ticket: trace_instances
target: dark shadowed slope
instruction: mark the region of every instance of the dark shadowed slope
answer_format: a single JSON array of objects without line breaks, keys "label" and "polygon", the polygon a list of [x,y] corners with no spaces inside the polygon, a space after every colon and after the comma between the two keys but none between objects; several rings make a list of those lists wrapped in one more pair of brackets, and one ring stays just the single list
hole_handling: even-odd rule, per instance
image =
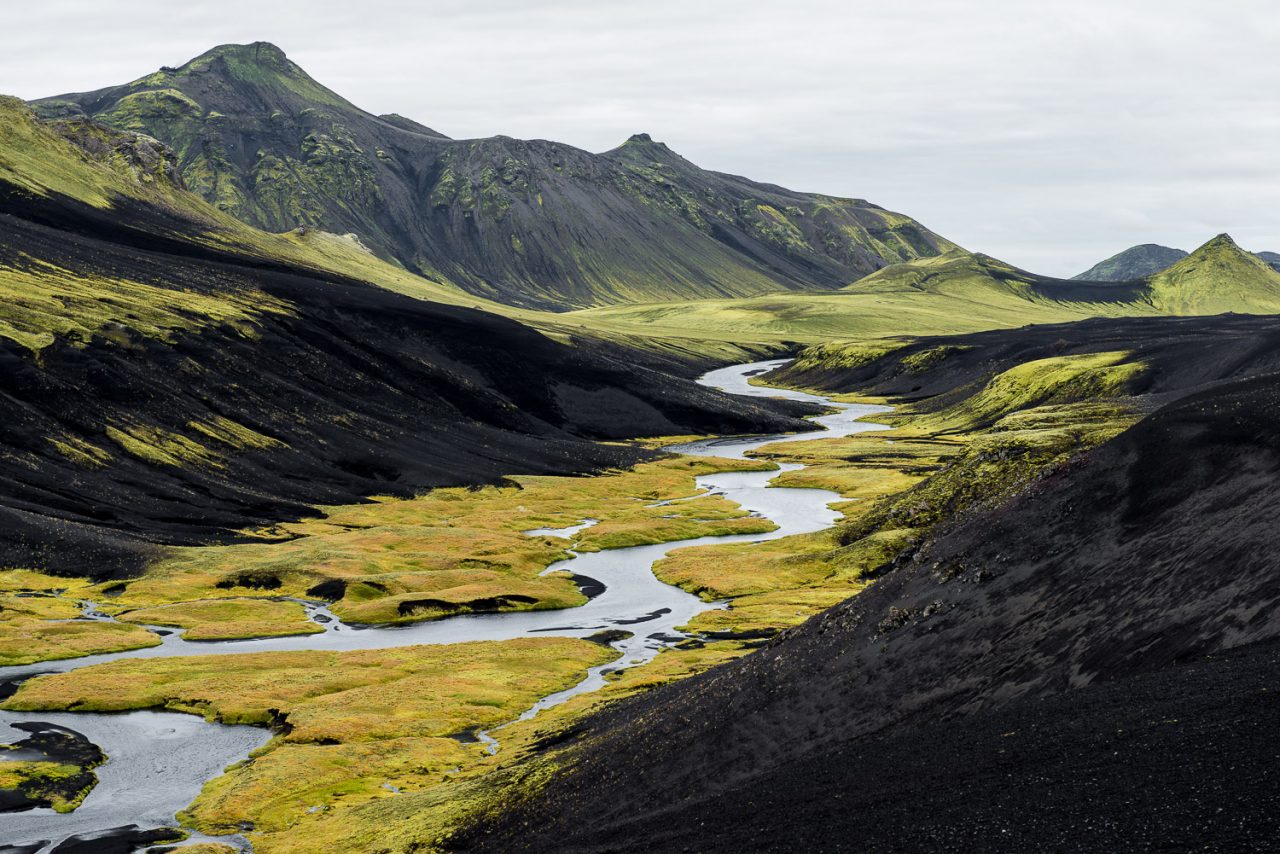
[{"label": "dark shadowed slope", "polygon": [[[862,850],[1137,849],[1265,850],[1276,827],[1276,745],[1266,734],[1277,719],[1273,645],[1280,631],[1280,377],[1264,375],[1219,383],[1168,404],[1119,436],[1036,482],[1003,506],[963,518],[896,564],[886,566],[869,590],[784,635],[749,657],[606,709],[580,728],[565,774],[552,780],[523,810],[477,831],[469,840],[484,850]],[[1200,321],[1163,321],[1170,345],[1193,324],[1205,335],[1202,345],[1154,362],[1167,390],[1209,379],[1199,362],[1208,361],[1220,377],[1238,376],[1273,365],[1277,343],[1254,317],[1252,330]],[[1116,332],[1102,321],[1080,326],[1076,341]],[[1236,347],[1239,358],[1218,358],[1214,338]]]},{"label": "dark shadowed slope", "polygon": [[948,250],[952,245],[909,218],[861,201],[800,193],[703,170],[641,133],[613,151],[595,155],[560,143],[499,137],[457,142],[399,116],[373,117],[314,81],[272,44],[220,46],[178,68],[164,69],[129,84],[36,102],[45,116],[89,115],[120,128],[144,132],[176,148],[186,184],[219,207],[272,232],[313,225],[337,233],[355,232],[369,247],[417,272],[454,282],[473,293],[516,305],[561,309],[620,302],[752,294],[783,289],[833,289],[887,264]]},{"label": "dark shadowed slope", "polygon": [[1173,318],[1150,317],[1094,319],[1065,324],[1051,324],[963,335],[927,337],[906,343],[891,342],[881,347],[836,343],[806,348],[795,361],[773,375],[777,382],[834,392],[857,388],[863,393],[914,402],[928,409],[938,409],[970,396],[997,374],[1030,361],[1070,355],[1125,351],[1150,367],[1135,382],[1135,391],[1154,401],[1223,380],[1280,370],[1280,325],[1274,316],[1232,316]]},{"label": "dark shadowed slope", "polygon": [[1084,272],[1072,277],[1076,280],[1118,282],[1140,279],[1163,270],[1185,257],[1188,253],[1183,250],[1154,244],[1141,244],[1125,250],[1100,262]]},{"label": "dark shadowed slope", "polygon": [[216,212],[166,182],[166,154],[129,135],[93,135],[111,144],[94,155],[68,143],[21,108],[5,101],[0,153],[0,397],[0,564],[104,575],[134,567],[152,543],[192,543],[227,537],[232,530],[305,513],[307,504],[349,502],[372,493],[407,495],[426,486],[486,482],[517,472],[573,472],[629,463],[645,452],[596,440],[655,434],[770,429],[796,423],[765,406],[732,399],[638,363],[646,361],[616,345],[559,343],[520,323],[486,312],[412,299],[333,272],[301,266],[296,256],[272,257],[273,237],[254,245],[250,229],[219,230]]}]

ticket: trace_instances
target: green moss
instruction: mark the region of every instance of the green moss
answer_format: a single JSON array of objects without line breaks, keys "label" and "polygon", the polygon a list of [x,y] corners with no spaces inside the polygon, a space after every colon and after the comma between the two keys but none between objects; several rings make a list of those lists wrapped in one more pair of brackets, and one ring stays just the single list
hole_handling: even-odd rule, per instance
[{"label": "green moss", "polygon": [[77,437],[66,435],[61,437],[48,437],[47,441],[63,456],[85,467],[94,468],[104,466],[112,459],[109,453],[95,445]]},{"label": "green moss", "polygon": [[47,801],[57,813],[68,813],[77,809],[97,781],[80,766],[46,761],[5,761],[0,757],[0,791],[15,791],[30,799]]},{"label": "green moss", "polygon": [[222,463],[216,453],[183,435],[160,427],[138,424],[129,424],[121,427],[107,426],[105,434],[131,455],[149,463],[176,467],[195,466],[221,467]]},{"label": "green moss", "polygon": [[1131,354],[1121,351],[1047,358],[1031,361],[1007,370],[988,381],[978,393],[940,411],[910,418],[917,428],[941,431],[970,430],[991,425],[1008,415],[1037,406],[1111,398],[1126,395],[1133,382],[1147,369],[1143,363],[1127,361]]},{"label": "green moss", "polygon": [[[1089,401],[1013,412],[1000,419],[988,430],[966,437],[962,451],[949,459],[937,472],[910,489],[879,502],[864,511],[841,530],[838,541],[848,545],[880,531],[907,528],[926,529],[977,507],[995,505],[1026,487],[1044,473],[1121,432],[1137,420],[1136,414],[1106,401]],[[911,421],[911,429],[921,429],[932,422],[925,418]]]},{"label": "green moss", "polygon": [[255,431],[250,428],[222,416],[215,416],[209,420],[202,422],[194,421],[188,422],[187,427],[235,450],[262,449],[284,447],[284,443]]},{"label": "green moss", "polygon": [[37,350],[60,338],[82,345],[96,337],[114,337],[119,343],[127,343],[133,334],[171,342],[177,332],[218,324],[244,324],[250,330],[263,313],[284,313],[285,304],[265,294],[250,291],[209,294],[167,288],[140,282],[107,278],[71,271],[23,255],[0,263],[0,334]]},{"label": "green moss", "polygon": [[964,351],[967,347],[956,345],[942,345],[908,355],[901,360],[901,365],[908,374],[921,374],[933,369],[951,356]]}]

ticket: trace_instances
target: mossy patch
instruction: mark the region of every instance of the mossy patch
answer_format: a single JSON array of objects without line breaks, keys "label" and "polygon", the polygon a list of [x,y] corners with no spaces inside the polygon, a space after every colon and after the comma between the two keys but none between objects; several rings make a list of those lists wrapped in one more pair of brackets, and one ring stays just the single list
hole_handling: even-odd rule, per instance
[{"label": "mossy patch", "polygon": [[59,813],[68,813],[77,808],[92,788],[93,782],[91,776],[87,785],[83,785],[86,777],[84,769],[77,765],[42,761],[6,761],[0,756],[0,791],[15,792],[32,802],[46,804]]},{"label": "mossy patch", "polygon": [[180,627],[186,629],[184,637],[190,640],[218,640],[322,633],[324,629],[309,619],[302,605],[294,602],[259,599],[234,598],[170,604],[128,611],[118,615],[117,619],[126,623]]},{"label": "mossy patch", "polygon": [[81,599],[91,585],[87,580],[57,577],[26,569],[0,569],[0,666],[9,666],[134,649],[158,645],[161,641],[156,635],[141,628],[81,618]]}]

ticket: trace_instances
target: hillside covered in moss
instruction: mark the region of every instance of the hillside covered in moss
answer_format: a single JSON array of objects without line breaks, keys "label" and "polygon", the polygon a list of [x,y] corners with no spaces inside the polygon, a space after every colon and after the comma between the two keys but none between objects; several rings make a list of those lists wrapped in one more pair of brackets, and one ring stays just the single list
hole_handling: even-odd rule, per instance
[{"label": "hillside covered in moss", "polygon": [[482,483],[519,473],[569,473],[635,462],[648,452],[601,441],[635,436],[775,428],[797,423],[771,406],[730,399],[681,377],[688,366],[596,340],[560,341],[509,317],[456,304],[458,290],[402,273],[338,238],[265,234],[239,222],[176,185],[173,153],[150,139],[80,119],[41,122],[19,101],[0,99],[0,396],[6,407],[0,430],[0,565],[103,577],[133,570],[159,545],[231,539],[239,529],[303,515],[316,503],[346,503],[371,494],[411,495],[425,487]]},{"label": "hillside covered in moss", "polygon": [[1256,255],[1240,248],[1228,234],[1216,237],[1170,267],[1145,278],[1121,282],[1064,280],[1032,273],[984,254],[954,249],[938,255],[887,266],[831,293],[776,294],[742,299],[722,299],[612,306],[574,312],[566,316],[601,331],[636,334],[643,329],[660,329],[664,335],[684,335],[714,340],[733,335],[737,341],[818,343],[823,341],[884,339],[907,335],[939,335],[1106,317],[1157,315],[1267,314],[1280,311],[1280,273]]},{"label": "hillside covered in moss", "polygon": [[702,169],[642,133],[613,150],[596,155],[561,143],[500,137],[457,141],[402,117],[370,115],[316,82],[272,44],[219,46],[177,68],[166,68],[127,84],[34,102],[43,118],[91,117],[120,129],[144,133],[173,146],[185,184],[220,209],[273,233],[309,226],[340,234],[352,233],[379,255],[427,277],[453,282],[473,294],[515,305],[559,310],[603,304],[835,288],[890,263],[934,255],[954,246],[913,220],[864,201],[796,192]]}]

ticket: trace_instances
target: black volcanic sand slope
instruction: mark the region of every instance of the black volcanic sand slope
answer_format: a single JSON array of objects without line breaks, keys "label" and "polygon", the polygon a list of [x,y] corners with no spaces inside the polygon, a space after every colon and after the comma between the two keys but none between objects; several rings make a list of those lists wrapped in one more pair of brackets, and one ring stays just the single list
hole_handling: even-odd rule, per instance
[{"label": "black volcanic sand slope", "polygon": [[857,364],[827,358],[828,348],[839,350],[841,345],[825,345],[803,352],[797,360],[772,376],[777,382],[834,392],[856,389],[862,393],[918,404],[923,409],[941,408],[972,394],[992,377],[1015,366],[1034,360],[1090,353],[1129,351],[1132,360],[1145,362],[1149,367],[1135,383],[1135,391],[1153,400],[1219,381],[1280,370],[1280,322],[1273,316],[1222,315],[1210,317],[1097,319],[953,336],[937,336],[913,340],[881,356],[874,354]]},{"label": "black volcanic sand slope", "polygon": [[[957,520],[903,559],[882,568],[871,588],[733,663],[606,708],[578,728],[573,746],[555,759],[566,768],[521,806],[457,840],[480,850],[1115,850],[1270,850],[1277,802],[1275,658],[1280,627],[1280,376],[1268,374],[1218,384],[1168,403],[1125,432],[1040,479],[1007,503]],[[1203,320],[1204,347],[1183,352],[1189,382],[1214,354],[1212,320]],[[1221,340],[1242,339],[1226,317]],[[1270,365],[1269,345],[1257,365]],[[1247,350],[1234,367],[1247,370]]]},{"label": "black volcanic sand slope", "polygon": [[913,220],[863,201],[805,194],[703,170],[641,133],[613,151],[596,155],[560,143],[499,137],[458,142],[399,116],[371,116],[316,82],[272,44],[218,47],[176,69],[164,69],[126,85],[43,100],[34,104],[45,117],[89,116],[121,129],[146,133],[174,147],[186,185],[226,211],[272,232],[313,225],[335,233],[356,233],[370,248],[416,272],[453,282],[476,294],[517,305],[557,310],[620,302],[755,294],[782,289],[837,288],[881,267],[954,247]]},{"label": "black volcanic sand slope", "polygon": [[[560,344],[520,324],[488,313],[422,302],[357,282],[234,255],[192,240],[191,225],[171,213],[124,200],[105,212],[57,197],[41,199],[7,186],[0,195],[0,268],[50,270],[63,282],[109,283],[117,279],[156,288],[155,295],[231,297],[256,294],[264,308],[246,320],[172,314],[190,328],[143,334],[145,317],[109,323],[35,349],[0,335],[0,564],[104,576],[135,568],[155,543],[201,543],[244,527],[303,514],[309,504],[350,502],[371,493],[408,495],[425,487],[486,482],[519,472],[569,473],[629,464],[647,452],[598,442],[642,435],[759,431],[798,426],[772,403],[745,403],[647,367],[620,347]],[[105,289],[67,315],[110,304],[113,294]]]}]

